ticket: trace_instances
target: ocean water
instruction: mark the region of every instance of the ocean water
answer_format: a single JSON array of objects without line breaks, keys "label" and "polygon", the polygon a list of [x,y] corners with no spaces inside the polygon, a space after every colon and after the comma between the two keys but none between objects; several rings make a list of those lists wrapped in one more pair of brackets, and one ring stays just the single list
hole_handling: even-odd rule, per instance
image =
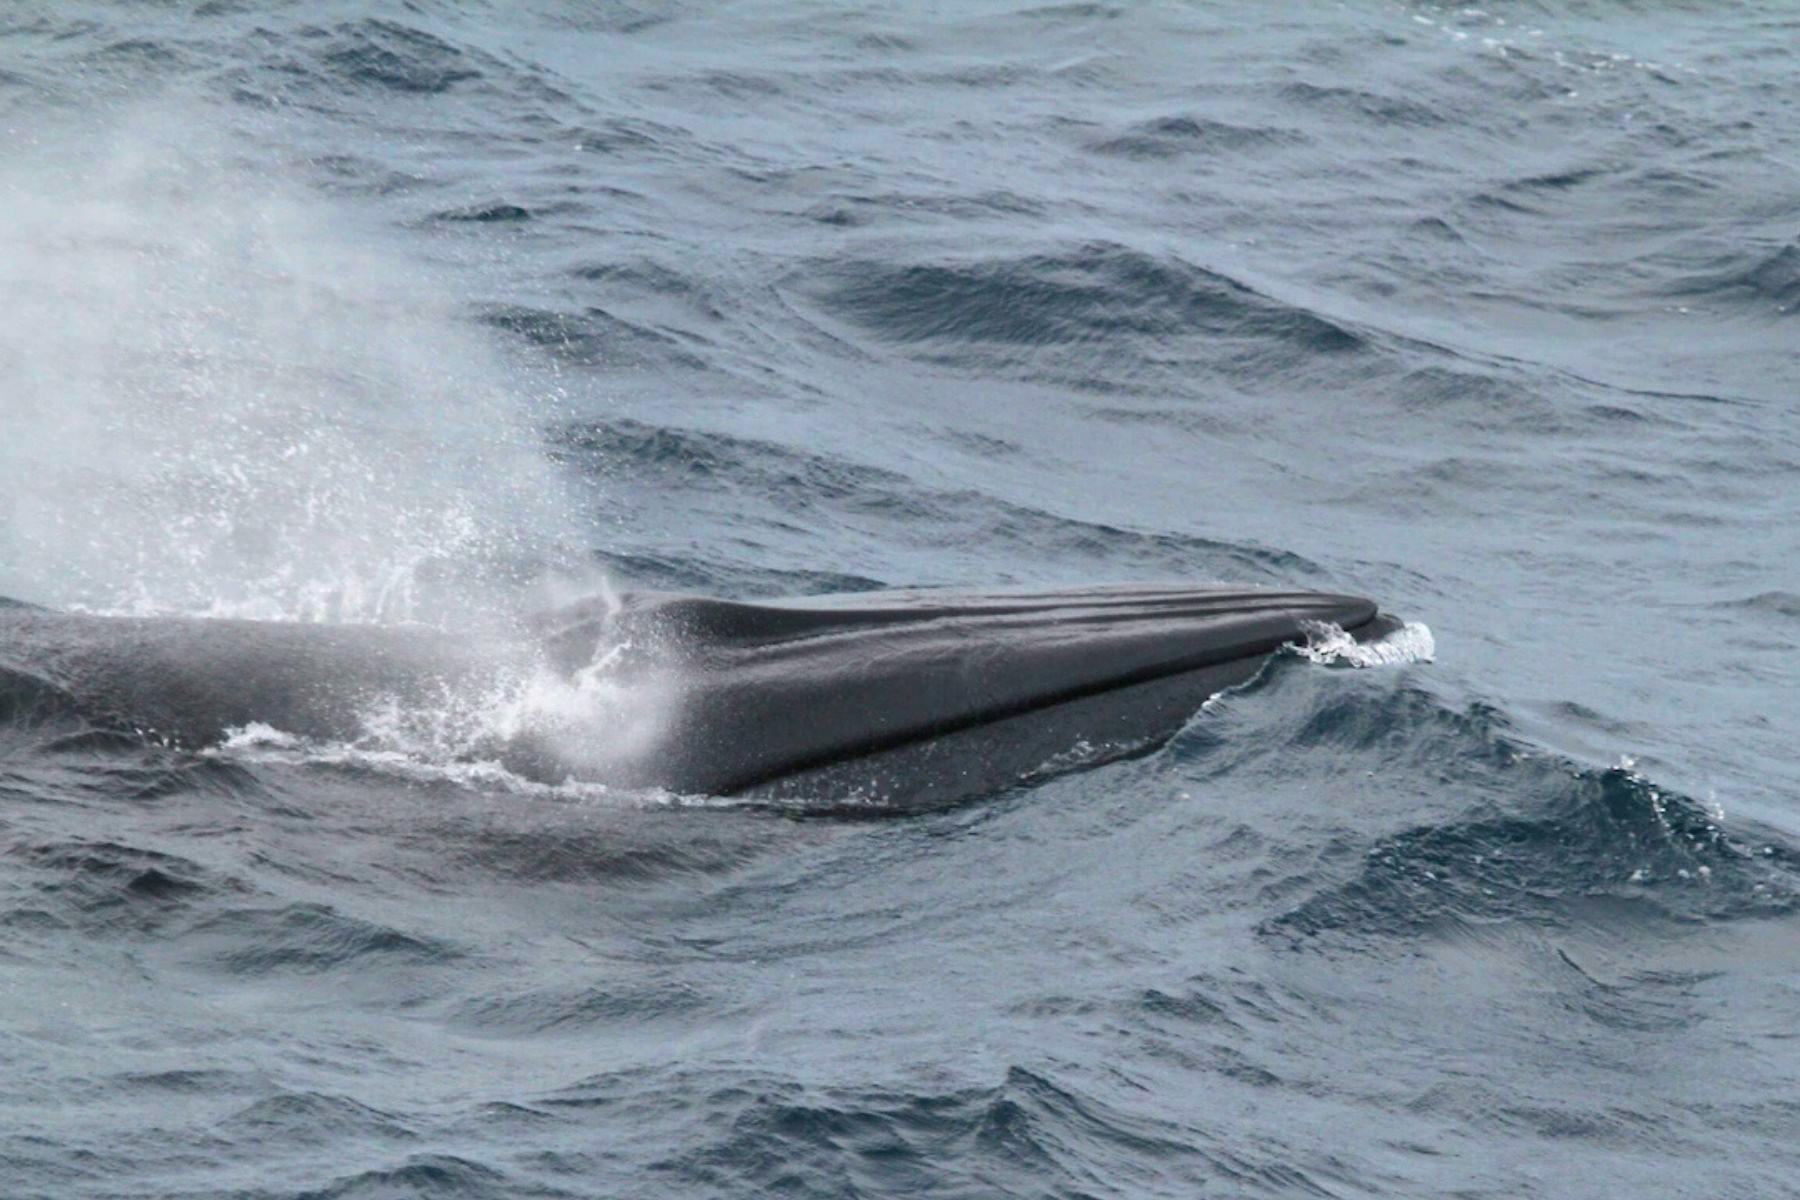
[{"label": "ocean water", "polygon": [[9,675],[0,704],[0,1191],[3,1197],[1800,1196],[1800,418],[1800,10],[1764,3],[969,4],[280,2],[18,3],[0,10],[0,596],[85,610],[444,624],[629,586],[752,596],[911,586],[1214,580],[1364,593],[1414,625],[1386,654],[1287,651],[1150,755],[1045,777],[954,810],[883,820],[822,819],[510,776],[416,713],[353,745],[309,746],[264,726],[200,752],[70,732]]}]

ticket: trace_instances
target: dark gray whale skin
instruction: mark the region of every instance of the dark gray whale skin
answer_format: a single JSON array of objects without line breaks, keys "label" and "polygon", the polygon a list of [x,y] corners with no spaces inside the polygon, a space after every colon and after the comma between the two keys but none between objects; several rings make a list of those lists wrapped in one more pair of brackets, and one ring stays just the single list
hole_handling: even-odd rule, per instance
[{"label": "dark gray whale skin", "polygon": [[623,687],[655,691],[662,714],[653,737],[627,749],[588,754],[568,737],[521,737],[499,751],[516,770],[555,781],[576,774],[619,786],[905,812],[992,793],[1036,774],[1137,752],[1167,740],[1210,695],[1251,678],[1271,653],[1321,621],[1365,637],[1386,628],[1373,601],[1321,593],[1171,585],[1123,585],[1029,592],[916,589],[754,602],[644,593],[557,610],[505,633],[449,633],[433,629],[188,618],[109,618],[0,603],[0,682],[12,696],[50,697],[91,723],[191,748],[215,742],[229,729],[258,721],[304,739],[356,739],[367,703],[380,696],[423,705],[460,688],[489,685],[534,665],[569,674],[587,666],[601,643],[623,647],[613,675]]}]

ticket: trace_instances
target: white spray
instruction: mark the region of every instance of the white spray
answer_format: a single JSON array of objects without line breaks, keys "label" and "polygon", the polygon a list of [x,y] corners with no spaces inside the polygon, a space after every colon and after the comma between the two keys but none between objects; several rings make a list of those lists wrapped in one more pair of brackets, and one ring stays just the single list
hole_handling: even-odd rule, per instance
[{"label": "white spray", "polygon": [[537,449],[532,406],[511,389],[489,350],[424,271],[324,200],[247,163],[202,105],[165,102],[108,129],[63,131],[0,166],[0,470],[0,595],[106,610],[356,621],[433,618],[570,540],[555,472]]}]

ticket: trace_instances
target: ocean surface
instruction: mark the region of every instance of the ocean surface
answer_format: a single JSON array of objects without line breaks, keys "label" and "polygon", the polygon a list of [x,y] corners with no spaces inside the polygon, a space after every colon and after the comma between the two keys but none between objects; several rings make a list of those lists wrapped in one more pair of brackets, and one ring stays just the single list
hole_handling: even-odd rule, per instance
[{"label": "ocean surface", "polygon": [[1788,0],[1250,4],[355,2],[13,3],[0,6],[0,596],[91,611],[440,624],[632,587],[757,597],[905,586],[1219,580],[1368,594],[1412,626],[1391,654],[1286,651],[1152,754],[1046,777],[948,811],[856,821],[517,777],[469,751],[466,713],[389,713],[356,742],[312,745],[265,726],[200,751],[70,731],[13,681],[0,688],[0,1197],[48,1197],[1772,1197],[1800,1195],[1800,17]]}]

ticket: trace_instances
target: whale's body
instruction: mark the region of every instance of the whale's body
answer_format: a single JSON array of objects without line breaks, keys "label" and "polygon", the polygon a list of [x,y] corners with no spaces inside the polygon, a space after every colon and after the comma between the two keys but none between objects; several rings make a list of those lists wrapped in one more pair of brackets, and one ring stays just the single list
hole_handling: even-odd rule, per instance
[{"label": "whale's body", "polygon": [[532,669],[571,677],[592,665],[597,647],[613,647],[612,674],[627,705],[636,688],[656,717],[631,737],[614,738],[606,722],[537,738],[527,730],[501,752],[538,777],[581,775],[626,787],[657,787],[680,793],[930,806],[998,790],[1038,771],[1131,752],[1167,739],[1212,694],[1252,677],[1271,653],[1321,622],[1364,636],[1380,627],[1376,604],[1354,597],[1290,591],[1135,585],[1032,592],[909,590],[752,602],[647,593],[559,610],[507,634],[452,634],[433,629],[215,619],[109,617],[0,604],[0,706],[67,710],[86,722],[193,748],[217,741],[230,730],[258,723],[303,739],[354,740],[365,734],[369,705],[378,699],[422,705]]}]

